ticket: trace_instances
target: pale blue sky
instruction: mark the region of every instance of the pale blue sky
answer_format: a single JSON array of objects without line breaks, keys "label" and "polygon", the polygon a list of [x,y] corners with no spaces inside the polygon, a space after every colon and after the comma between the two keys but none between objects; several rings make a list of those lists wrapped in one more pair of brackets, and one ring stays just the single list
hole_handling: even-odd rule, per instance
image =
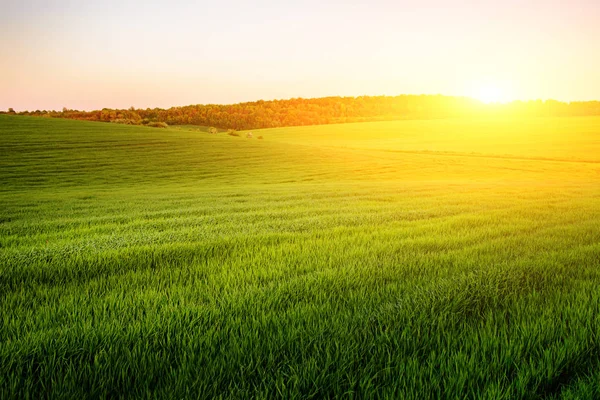
[{"label": "pale blue sky", "polygon": [[262,99],[340,95],[423,93],[439,93],[451,95],[476,95],[481,87],[494,87],[503,91],[506,98],[552,98],[567,100],[600,99],[600,2],[589,0],[557,1],[441,1],[313,1],[291,2],[267,0],[251,1],[102,1],[26,1],[4,4],[0,16],[0,109],[58,109],[63,108],[96,109],[104,107],[158,107],[203,103],[226,103]]}]

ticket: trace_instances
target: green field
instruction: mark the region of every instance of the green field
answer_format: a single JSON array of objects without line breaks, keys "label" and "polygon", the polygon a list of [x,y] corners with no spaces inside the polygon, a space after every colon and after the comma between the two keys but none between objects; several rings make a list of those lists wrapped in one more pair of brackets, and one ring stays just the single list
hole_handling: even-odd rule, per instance
[{"label": "green field", "polygon": [[253,139],[208,133],[183,127],[163,129],[53,119],[0,115],[0,398],[309,398],[367,398],[600,399],[600,118],[474,119],[384,122],[257,130]]}]

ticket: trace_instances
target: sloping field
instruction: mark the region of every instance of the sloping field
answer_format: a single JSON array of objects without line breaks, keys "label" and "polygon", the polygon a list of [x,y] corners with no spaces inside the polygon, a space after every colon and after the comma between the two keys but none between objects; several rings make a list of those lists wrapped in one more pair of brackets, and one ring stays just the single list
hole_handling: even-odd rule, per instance
[{"label": "sloping field", "polygon": [[0,115],[0,398],[152,397],[169,398],[307,398],[344,397],[529,399],[533,398],[600,399],[600,117],[508,120],[431,120],[334,125],[254,131],[262,140],[182,129],[161,129]]}]

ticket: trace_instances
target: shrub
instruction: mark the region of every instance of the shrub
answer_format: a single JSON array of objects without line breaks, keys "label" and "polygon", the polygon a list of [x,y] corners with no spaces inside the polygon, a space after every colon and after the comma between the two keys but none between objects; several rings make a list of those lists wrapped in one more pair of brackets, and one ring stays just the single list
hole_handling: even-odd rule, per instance
[{"label": "shrub", "polygon": [[168,124],[164,122],[151,122],[146,125],[150,127],[161,128],[168,128]]}]

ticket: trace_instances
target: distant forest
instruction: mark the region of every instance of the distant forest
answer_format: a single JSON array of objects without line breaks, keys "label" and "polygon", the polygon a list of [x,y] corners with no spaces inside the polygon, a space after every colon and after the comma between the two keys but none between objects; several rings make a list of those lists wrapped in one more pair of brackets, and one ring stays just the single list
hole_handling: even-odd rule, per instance
[{"label": "distant forest", "polygon": [[286,100],[260,101],[242,103],[230,105],[193,105],[163,109],[158,108],[150,109],[105,109],[94,111],[81,111],[64,108],[60,111],[41,110],[18,112],[9,109],[8,113],[14,114],[141,125],[157,126],[176,125],[196,125],[239,130],[279,127],[386,120],[447,118],[452,117],[504,114],[523,116],[583,116],[600,115],[600,102],[596,101],[564,103],[552,100],[518,101],[506,104],[484,104],[471,98],[436,95],[402,95],[392,96],[331,97],[307,99],[299,98]]}]

